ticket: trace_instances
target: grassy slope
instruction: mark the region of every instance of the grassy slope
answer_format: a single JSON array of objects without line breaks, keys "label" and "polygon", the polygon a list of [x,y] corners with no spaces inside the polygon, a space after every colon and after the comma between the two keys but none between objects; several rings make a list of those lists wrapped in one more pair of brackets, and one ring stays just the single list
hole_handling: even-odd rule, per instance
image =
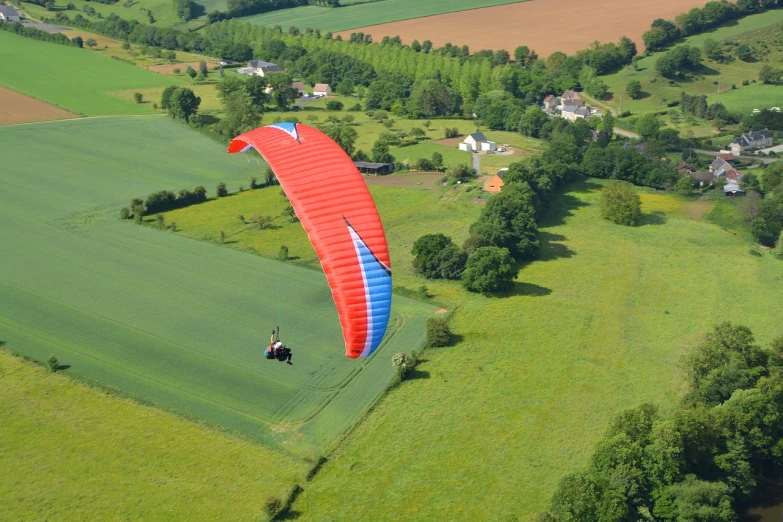
[{"label": "grassy slope", "polygon": [[[389,338],[373,359],[357,362],[343,357],[341,332],[329,291],[322,272],[290,266],[117,220],[119,209],[133,196],[143,196],[155,190],[206,185],[210,193],[220,179],[235,185],[262,169],[240,157],[226,155],[223,147],[163,117],[107,118],[0,128],[0,149],[4,156],[19,158],[0,175],[0,215],[6,224],[0,232],[5,260],[0,278],[0,325],[10,348],[40,360],[55,352],[72,373],[117,387],[128,393],[306,456],[317,454],[334,441],[377,396],[394,375],[388,353],[408,350],[423,343],[424,323],[433,307],[397,298]],[[281,324],[286,342],[295,348],[294,368],[263,360],[261,352],[276,321]]]},{"label": "grassy slope", "polygon": [[0,464],[0,502],[5,520],[258,520],[267,495],[284,497],[293,483],[302,481],[307,468],[302,462],[264,447],[170,415],[164,412],[96,390],[44,370],[0,351],[0,438],[2,445]]},{"label": "grassy slope", "polygon": [[[641,81],[644,97],[638,100],[632,100],[626,95],[622,101],[622,108],[637,113],[658,109],[665,109],[668,101],[679,100],[681,90],[691,94],[715,94],[720,80],[721,93],[735,83],[739,88],[735,91],[727,91],[730,97],[741,96],[753,97],[758,91],[745,91],[748,87],[742,87],[742,81],[758,79],[758,72],[765,62],[754,62],[748,63],[738,60],[725,64],[705,61],[709,72],[689,81],[675,81],[671,86],[668,80],[660,77],[653,83],[652,79],[656,76],[655,63],[662,53],[658,52],[642,59],[638,63],[640,71],[634,71],[630,68],[602,78],[607,84],[612,97],[609,103],[616,110],[619,105],[619,95],[625,93],[627,82],[634,80]],[[718,41],[730,38],[740,40],[748,33],[755,34],[760,38],[768,40],[772,53],[768,56],[772,63],[776,63],[783,55],[780,51],[780,44],[776,44],[767,36],[768,28],[783,21],[783,10],[779,9],[744,18],[730,25],[687,38],[685,43],[701,48],[708,38]],[[716,102],[720,97],[714,97]]]},{"label": "grassy slope", "polygon": [[[241,18],[253,24],[270,26],[279,25],[283,27],[294,26],[304,29],[308,27],[325,31],[339,31],[397,21],[497,5],[516,3],[521,0],[429,0],[425,2],[418,0],[384,0],[382,1],[339,8],[329,8],[314,6],[309,6],[280,10]],[[207,13],[213,9],[221,9],[226,3],[222,0],[207,0]]]},{"label": "grassy slope", "polygon": [[[119,1],[113,4],[104,4],[87,0],[68,0],[68,2],[56,2],[62,8],[69,3],[74,3],[79,14],[93,21],[100,20],[95,17],[86,15],[83,11],[84,7],[89,5],[105,18],[112,14],[116,14],[125,20],[135,20],[149,25],[149,20],[146,10],[151,10],[156,21],[153,25],[159,28],[182,24],[176,14],[173,3],[169,0],[133,0],[131,7],[125,7],[124,0]],[[53,18],[54,14],[42,7],[31,3],[23,3],[24,10],[31,16],[38,19],[46,17]],[[71,18],[78,14],[73,11],[64,11]]]},{"label": "grassy slope", "polygon": [[[438,296],[460,302],[452,325],[461,342],[455,347],[428,351],[419,369],[423,377],[392,391],[343,445],[293,507],[309,520],[341,518],[402,519],[496,520],[514,515],[522,518],[545,507],[560,476],[583,465],[613,412],[647,401],[669,408],[680,394],[678,359],[687,347],[714,323],[728,319],[751,326],[763,343],[782,332],[783,311],[771,306],[783,291],[780,262],[769,256],[760,259],[747,255],[749,243],[713,225],[687,216],[702,216],[710,204],[682,202],[674,197],[645,191],[642,199],[647,214],[646,225],[634,228],[616,226],[599,218],[597,185],[574,184],[543,223],[544,257],[521,270],[513,297],[490,299],[464,294],[449,283],[426,283]],[[412,286],[421,281],[410,273],[408,258],[397,264],[397,277]],[[465,230],[468,219],[446,228],[428,226],[421,232]]]},{"label": "grassy slope", "polygon": [[173,85],[175,81],[164,76],[82,49],[52,44],[2,32],[0,36],[0,60],[3,64],[3,70],[0,74],[0,83],[24,93],[75,112],[90,116],[117,114],[143,114],[152,112],[151,108],[144,104],[139,105],[113,96],[108,92],[113,90]]}]

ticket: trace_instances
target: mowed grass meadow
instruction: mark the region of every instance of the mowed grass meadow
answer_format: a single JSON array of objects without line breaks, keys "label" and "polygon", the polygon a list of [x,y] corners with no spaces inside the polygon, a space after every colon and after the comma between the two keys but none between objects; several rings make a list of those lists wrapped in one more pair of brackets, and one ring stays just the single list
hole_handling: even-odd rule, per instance
[{"label": "mowed grass meadow", "polygon": [[[385,23],[493,6],[516,3],[521,0],[428,0],[424,2],[417,0],[380,0],[380,1],[334,8],[307,6],[278,10],[242,18],[242,20],[258,25],[272,26],[279,25],[284,28],[291,26],[318,29],[322,31],[340,31]],[[206,0],[201,3],[205,6],[207,13],[215,9],[225,10],[226,0]],[[421,41],[425,40],[427,35],[423,35]]]},{"label": "mowed grass meadow", "polygon": [[[396,299],[387,339],[374,356],[361,361],[346,359],[334,303],[322,273],[119,220],[119,210],[134,198],[162,189],[177,190],[204,184],[212,195],[218,182],[226,181],[233,190],[260,166],[249,171],[246,157],[227,155],[224,147],[162,116],[88,119],[0,128],[0,152],[16,159],[0,173],[0,209],[3,270],[0,274],[0,338],[10,349],[41,361],[55,353],[70,374],[117,388],[130,395],[196,419],[203,420],[304,458],[314,458],[326,451],[387,386],[394,376],[391,354],[419,347],[424,342],[424,323],[436,307],[402,298]],[[262,353],[271,331],[279,323],[283,340],[294,349],[293,367],[264,359]]]},{"label": "mowed grass meadow", "polygon": [[87,386],[29,363],[0,350],[0,435],[2,454],[0,461],[0,502],[5,520],[264,520],[263,505],[269,495],[285,498],[294,483],[303,481],[308,467],[304,462],[250,441],[175,417],[165,412]]},{"label": "mowed grass meadow", "polygon": [[[731,111],[745,108],[732,102],[740,98],[752,100],[753,108],[765,108],[780,104],[780,95],[775,96],[775,92],[759,89],[757,84],[742,86],[744,80],[757,80],[759,71],[766,62],[761,61],[747,62],[737,59],[725,64],[705,60],[706,70],[693,79],[671,81],[658,75],[654,65],[664,52],[656,52],[638,61],[638,72],[629,67],[613,74],[601,77],[607,85],[611,97],[607,102],[614,110],[620,107],[620,95],[624,95],[622,101],[622,109],[631,111],[636,114],[658,109],[666,109],[669,102],[679,101],[682,90],[691,95],[709,95],[711,103],[721,100]],[[783,20],[783,9],[777,9],[743,18],[725,26],[697,35],[686,38],[682,43],[702,48],[707,39],[719,41],[731,38],[738,41],[765,41],[769,47],[768,64],[775,66],[783,57],[780,25]],[[626,93],[626,86],[631,81],[641,81],[643,95],[639,100],[632,100]],[[736,91],[730,88],[736,84]]]},{"label": "mowed grass meadow", "polygon": [[149,104],[138,104],[112,95],[109,91],[150,87],[163,87],[176,84],[174,79],[83,49],[53,44],[3,32],[0,35],[0,60],[4,64],[0,76],[0,84],[68,110],[87,116],[145,114],[154,112]]},{"label": "mowed grass meadow", "polygon": [[[772,256],[754,257],[748,253],[751,243],[702,219],[711,204],[641,189],[645,217],[643,225],[632,228],[615,225],[599,217],[600,184],[592,181],[573,184],[557,200],[541,226],[543,258],[522,268],[512,296],[491,298],[463,293],[454,284],[423,281],[410,271],[410,256],[397,262],[396,277],[407,284],[426,283],[435,296],[459,302],[451,324],[459,342],[453,347],[427,350],[417,370],[429,377],[405,383],[388,394],[341,446],[293,506],[303,520],[368,519],[524,520],[546,507],[559,478],[585,464],[608,421],[617,411],[649,401],[666,411],[680,398],[683,386],[680,358],[714,323],[729,320],[750,326],[763,344],[783,332],[783,309],[775,306],[783,292],[783,264]],[[470,222],[465,214],[462,227],[447,229],[420,224],[420,233],[442,231],[459,237]]]}]

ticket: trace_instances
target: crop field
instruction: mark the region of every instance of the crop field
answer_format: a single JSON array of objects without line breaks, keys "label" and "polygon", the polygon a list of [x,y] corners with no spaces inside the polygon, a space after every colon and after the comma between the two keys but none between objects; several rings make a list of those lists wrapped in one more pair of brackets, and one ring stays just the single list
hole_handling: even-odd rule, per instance
[{"label": "crop field", "polygon": [[[606,101],[613,109],[618,109],[620,104],[619,96],[625,93],[628,82],[635,80],[641,82],[643,96],[636,101],[624,94],[621,108],[636,113],[666,108],[668,102],[679,100],[683,90],[689,94],[703,94],[711,97],[711,102],[727,99],[726,106],[733,102],[736,109],[745,109],[744,104],[737,105],[739,99],[757,100],[759,104],[780,105],[783,101],[772,104],[774,86],[769,90],[758,84],[742,85],[743,80],[756,80],[764,61],[744,62],[738,59],[726,64],[706,60],[706,67],[700,75],[684,80],[670,81],[657,75],[654,64],[663,53],[657,52],[638,61],[638,72],[630,68],[602,77],[609,91]],[[743,18],[730,25],[687,38],[684,43],[701,47],[708,38],[717,41],[729,39],[737,40],[762,41],[770,47],[769,61],[774,64],[783,58],[783,41],[775,42],[775,37],[781,34],[779,28],[783,18],[783,8]],[[755,98],[760,93],[763,99]]]},{"label": "crop field", "polygon": [[4,125],[29,122],[73,118],[77,116],[59,108],[4,87],[0,87],[0,125]]},{"label": "crop field", "polygon": [[[71,374],[118,388],[123,392],[308,458],[320,454],[373,402],[394,376],[390,354],[420,346],[424,339],[424,322],[435,307],[396,297],[388,337],[374,357],[357,362],[344,357],[341,332],[324,274],[119,220],[119,209],[132,198],[162,189],[177,190],[203,184],[211,194],[220,180],[233,189],[248,178],[247,158],[226,155],[222,146],[163,117],[148,117],[75,120],[0,128],[0,151],[17,159],[0,173],[0,205],[3,270],[0,276],[0,337],[13,350],[41,361],[55,353]],[[262,351],[276,322],[280,324],[284,341],[294,349],[293,367],[262,359]]]},{"label": "crop field", "polygon": [[[548,0],[518,3],[480,9],[468,12],[456,12],[425,18],[418,18],[392,23],[379,19],[369,20],[365,27],[353,26],[349,28],[372,35],[374,41],[379,41],[385,36],[400,36],[403,42],[409,44],[415,39],[422,41],[429,38],[437,48],[448,42],[458,45],[468,45],[472,51],[483,49],[505,49],[511,52],[519,45],[526,45],[543,57],[560,50],[569,54],[588,47],[593,41],[616,42],[622,36],[628,36],[642,48],[641,37],[656,17],[669,19],[694,7],[702,7],[705,0],[664,0],[657,2],[627,2],[623,0],[609,0],[598,3],[573,0]],[[341,33],[345,39],[352,31]]]},{"label": "crop field", "polygon": [[[424,2],[417,0],[383,0],[374,2],[337,8],[331,8],[315,6],[306,6],[289,9],[278,10],[242,18],[242,20],[258,25],[272,26],[279,25],[283,27],[295,26],[302,29],[311,28],[323,31],[342,31],[372,25],[431,16],[447,13],[471,11],[484,7],[518,3],[522,0],[428,0]],[[225,0],[208,0],[203,3],[207,13],[214,9],[225,10]],[[419,40],[432,39],[430,34],[437,34],[438,29],[436,32],[422,35]]]},{"label": "crop field", "polygon": [[112,96],[109,91],[124,89],[174,85],[176,80],[118,61],[88,50],[52,44],[3,32],[0,35],[0,60],[4,64],[0,77],[0,84],[73,112],[89,116],[121,114],[143,114],[152,112],[151,108],[143,104],[137,104]]},{"label": "crop field", "polygon": [[[382,519],[404,505],[407,519],[492,520],[525,519],[545,507],[561,475],[582,467],[613,413],[649,400],[667,410],[681,395],[680,356],[710,326],[725,319],[750,326],[763,344],[783,332],[783,309],[772,307],[783,291],[780,261],[768,255],[760,258],[747,254],[751,243],[702,219],[710,204],[642,190],[644,225],[633,228],[616,226],[600,218],[598,204],[600,184],[591,181],[572,185],[557,201],[541,227],[544,257],[522,268],[512,296],[489,299],[460,292],[455,284],[427,281],[428,289],[440,299],[460,299],[452,324],[460,342],[455,347],[428,350],[417,370],[423,377],[394,389],[336,451],[334,455],[293,506],[303,520]],[[421,233],[440,231],[461,237],[470,222],[467,214],[448,226],[420,225]],[[410,272],[410,255],[397,261],[397,275],[409,285],[425,282]],[[433,196],[433,207],[444,201]]]},{"label": "crop field", "polygon": [[88,387],[44,370],[0,350],[0,437],[3,457],[0,461],[0,502],[5,520],[261,520],[264,500],[271,494],[284,498],[293,483],[303,481],[307,466],[304,462],[268,448],[174,416],[162,411]]}]

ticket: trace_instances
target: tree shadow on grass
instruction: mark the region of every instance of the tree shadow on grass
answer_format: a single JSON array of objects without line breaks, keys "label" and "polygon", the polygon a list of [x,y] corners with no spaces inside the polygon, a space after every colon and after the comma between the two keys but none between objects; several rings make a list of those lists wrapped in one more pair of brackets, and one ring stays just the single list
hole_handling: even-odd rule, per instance
[{"label": "tree shadow on grass", "polygon": [[538,236],[541,246],[541,253],[539,259],[541,261],[549,261],[561,258],[571,258],[577,253],[562,243],[557,242],[566,240],[565,236],[540,231]]},{"label": "tree shadow on grass", "polygon": [[662,225],[667,223],[667,217],[665,213],[661,211],[654,211],[647,214],[642,214],[638,222],[638,226],[655,225]]},{"label": "tree shadow on grass", "polygon": [[539,229],[565,224],[566,218],[574,215],[573,211],[582,207],[589,206],[589,204],[570,193],[578,193],[583,194],[593,192],[602,186],[598,184],[584,179],[573,183],[564,188],[564,192],[556,196],[551,202],[548,209],[544,212],[539,221]]},{"label": "tree shadow on grass", "polygon": [[426,379],[430,379],[430,372],[416,369],[414,369],[407,372],[404,380],[409,381],[407,380]]},{"label": "tree shadow on grass", "polygon": [[295,520],[300,518],[303,513],[292,509],[287,509],[282,512],[272,519],[276,521],[291,520]]},{"label": "tree shadow on grass", "polygon": [[57,371],[67,370],[67,369],[71,368],[71,365],[67,364],[58,364],[57,369]]},{"label": "tree shadow on grass", "polygon": [[504,295],[511,296],[529,296],[533,297],[538,296],[545,296],[551,294],[553,290],[532,283],[518,282],[514,282],[514,286],[512,290]]}]

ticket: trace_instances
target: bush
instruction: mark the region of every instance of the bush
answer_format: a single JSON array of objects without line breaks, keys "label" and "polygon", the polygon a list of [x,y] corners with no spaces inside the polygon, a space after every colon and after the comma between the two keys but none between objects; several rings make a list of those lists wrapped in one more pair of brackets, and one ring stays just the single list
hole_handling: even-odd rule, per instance
[{"label": "bush", "polygon": [[134,101],[138,104],[144,103],[143,102],[143,97],[142,93],[137,92],[135,93],[134,94]]},{"label": "bush", "polygon": [[256,189],[260,186],[257,182],[257,178],[255,176],[251,176],[250,179],[250,189],[252,190]]},{"label": "bush", "polygon": [[224,230],[221,230],[219,234],[219,240],[221,244],[224,244],[226,240],[226,234]]},{"label": "bush", "polygon": [[446,346],[450,343],[451,333],[446,320],[442,318],[431,317],[427,321],[427,325],[426,346],[431,347],[441,347]]},{"label": "bush", "polygon": [[143,217],[144,213],[144,208],[142,205],[138,205],[133,207],[133,219],[136,224],[141,224],[142,222]]},{"label": "bush", "polygon": [[601,194],[601,212],[603,217],[615,223],[628,226],[635,226],[641,216],[641,203],[640,198],[630,183],[623,181],[611,181],[603,190]]},{"label": "bush", "polygon": [[224,197],[228,195],[228,192],[225,183],[222,182],[217,185],[217,197]]},{"label": "bush", "polygon": [[130,219],[131,215],[131,210],[127,207],[123,207],[120,212],[120,217],[125,220]]},{"label": "bush", "polygon": [[59,368],[59,363],[58,358],[54,355],[52,355],[47,359],[46,364],[48,370],[53,373],[57,371]]},{"label": "bush", "polygon": [[392,360],[392,364],[398,371],[400,377],[404,376],[407,371],[411,365],[411,362],[406,354],[401,352],[393,354]]},{"label": "bush", "polygon": [[265,502],[264,509],[266,513],[270,518],[275,517],[279,513],[282,508],[283,504],[282,500],[276,496],[272,495],[267,498]]},{"label": "bush", "polygon": [[454,138],[459,136],[460,134],[458,129],[456,128],[445,128],[444,132],[445,136],[445,138]]},{"label": "bush", "polygon": [[281,245],[281,246],[278,252],[278,260],[282,261],[286,261],[289,257],[289,248],[285,245]]},{"label": "bush", "polygon": [[163,214],[156,214],[156,222],[159,229],[165,229],[165,219]]},{"label": "bush", "polygon": [[334,111],[338,111],[343,109],[343,103],[337,100],[328,100],[326,103],[326,110]]}]

